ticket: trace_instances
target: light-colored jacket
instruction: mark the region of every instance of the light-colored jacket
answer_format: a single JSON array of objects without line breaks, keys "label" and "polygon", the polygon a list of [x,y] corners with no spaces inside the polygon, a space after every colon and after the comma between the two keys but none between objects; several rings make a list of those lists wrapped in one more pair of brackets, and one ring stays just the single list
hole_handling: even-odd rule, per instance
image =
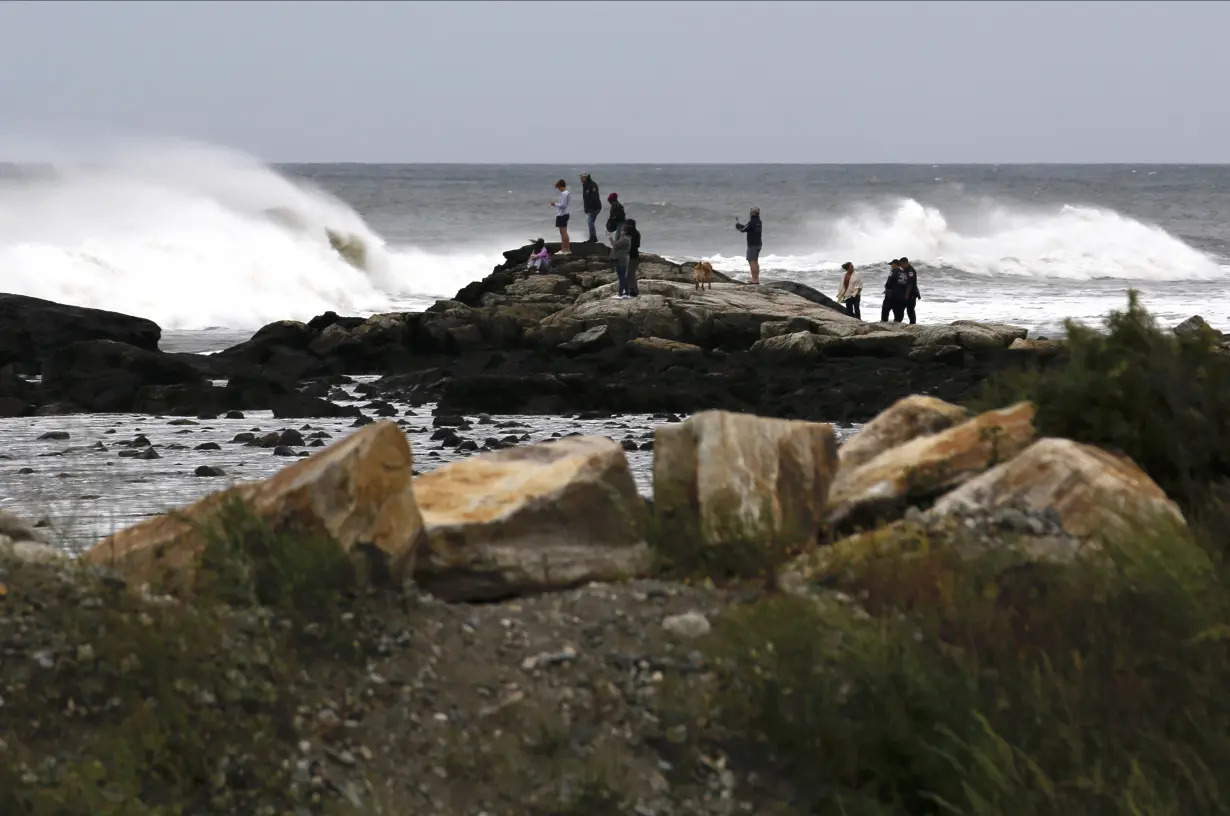
[{"label": "light-colored jacket", "polygon": [[839,303],[843,303],[848,300],[860,295],[863,283],[862,272],[856,269],[850,276],[848,284],[845,283],[845,277],[843,272],[843,284],[840,288],[836,298]]}]

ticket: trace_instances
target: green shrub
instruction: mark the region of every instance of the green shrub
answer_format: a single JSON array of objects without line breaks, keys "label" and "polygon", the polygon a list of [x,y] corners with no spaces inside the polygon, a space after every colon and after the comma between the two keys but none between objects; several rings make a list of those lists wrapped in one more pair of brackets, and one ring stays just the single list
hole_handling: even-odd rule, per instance
[{"label": "green shrub", "polygon": [[1101,332],[1068,321],[1067,354],[1048,365],[991,377],[975,407],[980,409],[999,408],[1028,398],[1037,406],[1036,426],[1041,434],[1067,438],[1126,453],[1189,512],[1208,504],[1213,486],[1230,478],[1230,355],[1216,350],[1216,338],[1206,334],[1180,337],[1160,328],[1131,291],[1126,311],[1111,312]]},{"label": "green shrub", "polygon": [[911,551],[876,551],[840,579],[841,596],[827,589],[812,598],[778,597],[737,609],[718,621],[708,646],[717,679],[699,721],[703,739],[719,740],[746,765],[789,783],[799,797],[800,812],[823,814],[1105,814],[1230,812],[1230,793],[1220,771],[1230,765],[1230,663],[1227,591],[1212,560],[1190,537],[1175,529],[1143,528],[1137,537],[1107,545],[1101,556],[1063,565],[1006,561],[1001,551],[974,556],[957,541],[932,541]]}]

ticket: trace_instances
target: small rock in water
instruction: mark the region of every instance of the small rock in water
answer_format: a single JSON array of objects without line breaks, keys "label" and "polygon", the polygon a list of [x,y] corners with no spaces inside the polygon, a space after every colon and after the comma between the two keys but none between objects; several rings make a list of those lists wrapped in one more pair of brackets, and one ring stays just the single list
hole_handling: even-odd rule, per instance
[{"label": "small rock in water", "polygon": [[22,467],[17,472],[18,475],[29,475],[35,472],[32,468],[28,467]]},{"label": "small rock in water", "polygon": [[296,452],[291,447],[280,445],[275,447],[273,453],[277,456],[295,456]]},{"label": "small rock in water", "polygon": [[417,416],[417,413],[412,409],[407,408],[402,415],[407,416]]},{"label": "small rock in water", "polygon": [[148,447],[152,445],[149,439],[143,435],[139,435],[129,443],[130,447]]},{"label": "small rock in water", "polygon": [[479,446],[477,444],[474,440],[467,439],[460,442],[457,446],[457,450],[462,451],[477,451]]},{"label": "small rock in water", "polygon": [[351,427],[363,427],[373,423],[374,421],[371,417],[365,416],[360,416],[352,423]]},{"label": "small rock in water", "polygon": [[477,418],[478,424],[483,425],[490,425],[495,423],[492,417],[486,414],[479,414]]},{"label": "small rock in water", "polygon": [[119,452],[118,456],[121,458],[135,458],[141,455],[140,451],[130,450],[124,450]]},{"label": "small rock in water", "polygon": [[101,451],[106,451],[107,449],[105,445],[100,441],[94,444],[90,449]]},{"label": "small rock in water", "polygon": [[638,450],[638,446],[636,442],[632,440],[623,440],[621,443],[621,447],[626,451],[632,452]]},{"label": "small rock in water", "polygon": [[168,424],[172,426],[192,426],[199,425],[199,423],[190,419],[183,418],[179,419],[171,420]]},{"label": "small rock in water", "polygon": [[234,410],[226,412],[225,416],[226,419],[244,419],[245,415],[241,411]]},{"label": "small rock in water", "polygon": [[251,432],[243,432],[236,435],[231,441],[234,443],[247,443],[255,441],[255,434]]},{"label": "small rock in water", "polygon": [[710,623],[704,615],[698,612],[693,611],[684,614],[669,616],[663,620],[662,626],[667,631],[680,637],[691,638],[701,637],[709,633],[711,629]]},{"label": "small rock in water", "polygon": [[45,440],[60,441],[70,439],[70,434],[65,431],[49,431],[39,436],[38,440]]},{"label": "small rock in water", "polygon": [[277,441],[277,446],[304,446],[304,439],[302,435],[298,430],[288,429],[281,432]]},{"label": "small rock in water", "polygon": [[324,447],[326,444],[323,439],[315,439],[307,446],[312,447]]},{"label": "small rock in water", "polygon": [[225,471],[218,467],[206,465],[203,465],[196,468],[193,474],[198,477],[221,477],[226,475]]},{"label": "small rock in water", "polygon": [[203,412],[198,414],[196,418],[199,420],[208,421],[217,419],[217,414],[212,413],[208,412]]},{"label": "small rock in water", "polygon": [[151,460],[160,459],[161,457],[153,447],[148,447],[136,457],[142,460]]},{"label": "small rock in water", "polygon": [[217,443],[211,442],[207,442],[195,446],[194,450],[207,451],[215,451],[221,449]]}]

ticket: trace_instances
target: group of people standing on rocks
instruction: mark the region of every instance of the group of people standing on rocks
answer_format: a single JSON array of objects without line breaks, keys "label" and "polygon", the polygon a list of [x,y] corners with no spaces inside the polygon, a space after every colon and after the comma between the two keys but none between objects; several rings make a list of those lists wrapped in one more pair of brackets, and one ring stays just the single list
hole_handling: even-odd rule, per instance
[{"label": "group of people standing on rocks", "polygon": [[[605,224],[606,242],[610,248],[611,257],[614,262],[619,284],[616,299],[624,299],[639,296],[636,272],[640,254],[641,236],[635,220],[627,218],[625,209],[616,192],[611,192],[606,200],[610,210]],[[597,220],[603,209],[599,187],[588,172],[579,175],[582,186],[582,206],[587,219],[588,233],[587,244],[598,244]],[[571,197],[566,180],[560,179],[556,183],[558,198],[551,203],[556,212],[555,225],[559,230],[561,243],[559,255],[571,255],[571,246],[568,228],[570,217],[569,209]],[[534,243],[529,265],[532,270],[545,271],[549,266],[549,258],[543,238]]]},{"label": "group of people standing on rocks", "polygon": [[[884,286],[884,296],[881,309],[880,322],[888,322],[890,311],[893,316],[893,322],[901,322],[907,314],[911,325],[916,323],[916,302],[921,299],[916,270],[905,256],[890,261],[890,271]],[[851,261],[841,265],[844,273],[836,300],[844,306],[848,315],[861,319],[862,272],[856,271]]]}]

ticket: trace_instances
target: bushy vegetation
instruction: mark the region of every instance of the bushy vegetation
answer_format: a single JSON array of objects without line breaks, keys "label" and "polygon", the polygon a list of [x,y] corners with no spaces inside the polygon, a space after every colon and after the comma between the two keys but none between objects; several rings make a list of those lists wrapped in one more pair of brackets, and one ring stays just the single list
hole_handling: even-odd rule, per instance
[{"label": "bushy vegetation", "polygon": [[988,383],[976,409],[999,408],[1028,398],[1038,407],[1035,423],[1041,434],[1069,438],[1127,454],[1196,520],[1217,525],[1216,538],[1230,531],[1230,527],[1222,527],[1222,506],[1230,476],[1230,354],[1217,350],[1218,338],[1209,332],[1178,336],[1161,328],[1139,302],[1135,292],[1130,292],[1127,309],[1110,313],[1101,332],[1069,321],[1066,355],[1048,365],[993,377]]},{"label": "bushy vegetation", "polygon": [[[279,812],[309,802],[294,793],[289,762],[296,744],[295,711],[304,690],[295,686],[304,643],[321,643],[325,616],[335,614],[354,574],[335,541],[299,530],[274,530],[240,504],[233,504],[205,530],[207,543],[192,604],[152,601],[82,570],[18,563],[11,566],[0,614],[0,641],[21,646],[33,654],[0,666],[0,811],[7,816],[82,814],[105,816],[150,816],[154,814]],[[336,637],[326,641],[336,655],[337,645],[349,642]]]},{"label": "bushy vegetation", "polygon": [[712,688],[686,695],[697,743],[716,742],[762,773],[769,800],[779,800],[782,784],[796,797],[797,812],[824,814],[1209,814],[1230,812],[1230,696],[1230,575],[1225,562],[1230,530],[1222,501],[1230,470],[1230,362],[1209,334],[1180,338],[1159,328],[1132,295],[1126,311],[1110,315],[1103,333],[1070,324],[1067,354],[1045,366],[1017,372],[989,382],[978,409],[998,408],[1026,399],[1036,402],[1039,433],[1070,438],[1128,454],[1182,505],[1193,529],[1141,520],[1132,534],[1101,542],[1099,554],[1046,564],[1020,550],[965,539],[959,526],[949,535],[921,534],[907,544],[869,547],[835,569],[809,574],[808,596],[777,597],[739,608],[719,621],[707,647],[715,669]]}]

